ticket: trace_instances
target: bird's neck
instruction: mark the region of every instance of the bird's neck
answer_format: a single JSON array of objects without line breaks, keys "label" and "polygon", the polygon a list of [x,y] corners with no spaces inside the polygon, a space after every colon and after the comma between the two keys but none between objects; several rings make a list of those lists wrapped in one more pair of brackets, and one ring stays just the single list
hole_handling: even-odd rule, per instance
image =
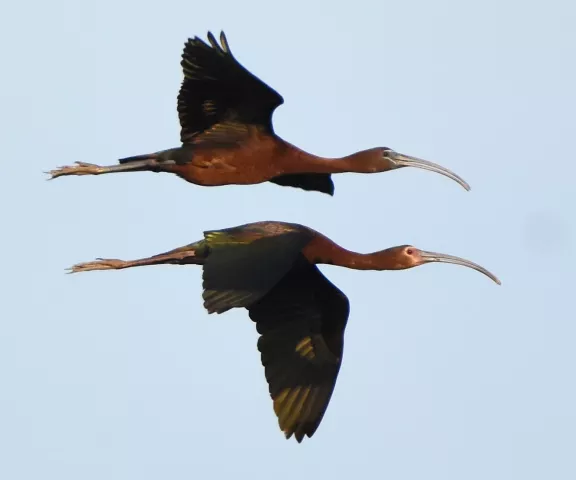
[{"label": "bird's neck", "polygon": [[317,156],[307,152],[287,142],[283,141],[288,148],[284,151],[288,153],[284,167],[284,173],[322,173],[326,174],[349,173],[371,173],[374,171],[366,168],[368,163],[363,161],[366,157],[371,154],[371,151],[365,151],[357,152],[347,156],[334,158]]},{"label": "bird's neck", "polygon": [[303,253],[307,260],[315,264],[325,264],[338,266],[358,270],[393,270],[398,269],[397,263],[393,257],[385,254],[385,252],[361,253],[348,250],[338,245],[326,237],[316,232],[314,239],[303,249]]}]

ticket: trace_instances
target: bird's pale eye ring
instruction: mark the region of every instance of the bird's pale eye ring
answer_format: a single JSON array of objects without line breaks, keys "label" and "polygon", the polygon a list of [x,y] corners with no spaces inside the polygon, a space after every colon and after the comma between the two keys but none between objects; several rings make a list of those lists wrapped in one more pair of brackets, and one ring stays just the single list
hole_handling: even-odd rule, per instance
[{"label": "bird's pale eye ring", "polygon": [[407,249],[406,250],[406,254],[408,255],[412,255],[414,253],[413,250],[414,249],[409,248]]}]

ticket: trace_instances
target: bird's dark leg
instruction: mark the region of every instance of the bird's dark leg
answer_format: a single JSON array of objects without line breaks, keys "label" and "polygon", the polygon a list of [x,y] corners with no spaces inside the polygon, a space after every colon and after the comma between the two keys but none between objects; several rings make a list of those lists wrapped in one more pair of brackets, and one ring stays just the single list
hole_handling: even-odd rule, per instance
[{"label": "bird's dark leg", "polygon": [[206,254],[206,249],[203,242],[202,241],[172,250],[168,252],[141,259],[127,261],[118,259],[97,259],[91,262],[85,262],[77,264],[68,269],[70,273],[74,273],[97,270],[115,270],[141,266],[165,264],[173,264],[182,265],[193,264],[202,265]]},{"label": "bird's dark leg", "polygon": [[47,172],[53,179],[61,176],[76,175],[98,175],[112,173],[140,171],[162,171],[161,164],[172,164],[175,162],[165,161],[160,162],[155,158],[148,158],[150,159],[140,160],[122,164],[109,166],[103,166],[82,162],[77,162],[72,166],[66,166]]}]

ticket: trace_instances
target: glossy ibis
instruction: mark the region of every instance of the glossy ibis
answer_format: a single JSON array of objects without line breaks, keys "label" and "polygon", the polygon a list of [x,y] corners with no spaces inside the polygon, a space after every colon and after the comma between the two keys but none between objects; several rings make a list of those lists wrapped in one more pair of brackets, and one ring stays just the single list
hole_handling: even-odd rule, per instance
[{"label": "glossy ibis", "polygon": [[236,184],[256,184],[268,181],[279,185],[317,191],[333,195],[335,189],[330,174],[351,172],[356,173],[377,173],[404,167],[415,167],[439,173],[456,181],[469,191],[469,185],[459,176],[445,168],[430,162],[396,152],[389,148],[382,147],[365,150],[340,158],[322,158],[303,151],[275,135],[272,124],[272,114],[284,101],[282,96],[243,67],[233,55],[223,31],[219,43],[209,31],[208,36],[209,45],[197,37],[187,40],[181,60],[184,76],[177,100],[177,107],[181,128],[181,147],[120,159],[119,165],[102,166],[80,162],[50,171],[51,178],[67,175],[95,175],[120,172],[144,171],[173,173],[191,183],[204,186],[214,186]]},{"label": "glossy ibis", "polygon": [[400,270],[434,262],[454,263],[475,269],[501,284],[495,276],[479,265],[458,257],[425,251],[406,245],[367,254],[357,253],[342,248],[323,235],[302,225],[279,222],[259,222],[221,230],[204,232],[204,239],[180,248],[144,259],[129,261],[106,259],[77,264],[70,269],[71,273],[84,271],[117,269],[156,264],[203,265],[203,305],[209,313],[222,313],[237,307],[246,308],[260,335],[258,347],[280,428],[289,439],[293,434],[299,443],[306,434],[310,438],[319,426],[333,392],[342,359],[345,328],[349,313],[349,302],[346,296],[321,273],[316,264],[328,264],[361,270]]}]

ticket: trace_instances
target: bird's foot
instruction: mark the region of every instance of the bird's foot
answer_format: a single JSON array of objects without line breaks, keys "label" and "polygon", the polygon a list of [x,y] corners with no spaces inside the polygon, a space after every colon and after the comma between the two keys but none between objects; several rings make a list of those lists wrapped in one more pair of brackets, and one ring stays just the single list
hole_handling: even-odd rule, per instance
[{"label": "bird's foot", "polygon": [[81,162],[75,162],[75,165],[71,166],[63,166],[45,173],[51,175],[51,180],[60,176],[75,175],[96,175],[103,172],[103,167],[98,165],[89,163]]},{"label": "bird's foot", "polygon": [[120,269],[124,267],[127,262],[117,259],[103,259],[99,258],[95,260],[96,261],[79,263],[73,266],[68,269],[68,273],[76,273],[88,271],[99,270],[103,270]]}]

